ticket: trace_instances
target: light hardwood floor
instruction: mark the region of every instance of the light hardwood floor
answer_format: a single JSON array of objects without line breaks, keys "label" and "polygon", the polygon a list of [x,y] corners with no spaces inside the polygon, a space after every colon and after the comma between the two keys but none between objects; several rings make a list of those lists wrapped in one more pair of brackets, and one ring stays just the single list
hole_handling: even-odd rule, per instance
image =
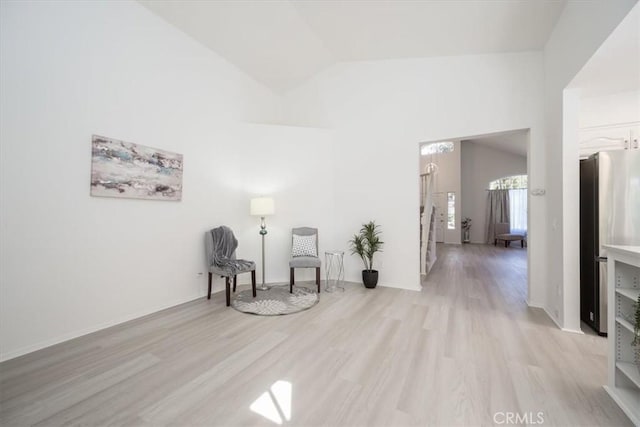
[{"label": "light hardwood floor", "polygon": [[[250,407],[261,406],[260,413],[281,418],[286,425],[490,425],[506,419],[497,412],[513,412],[537,421],[540,411],[545,425],[631,425],[602,388],[606,380],[606,340],[596,336],[565,333],[557,329],[543,311],[526,307],[526,253],[524,249],[474,245],[438,247],[439,258],[421,293],[381,287],[371,291],[358,284],[348,284],[346,293],[322,294],[320,304],[308,311],[283,317],[262,317],[243,314],[224,306],[224,293],[218,293],[209,301],[202,299],[0,364],[0,425],[133,425],[275,425]],[[286,393],[273,384],[291,384],[290,417]]]}]

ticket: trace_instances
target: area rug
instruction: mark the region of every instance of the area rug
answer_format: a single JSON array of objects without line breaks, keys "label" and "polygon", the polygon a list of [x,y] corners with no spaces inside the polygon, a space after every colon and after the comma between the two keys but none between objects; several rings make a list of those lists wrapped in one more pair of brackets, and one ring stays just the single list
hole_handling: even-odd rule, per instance
[{"label": "area rug", "polygon": [[317,292],[313,289],[301,286],[294,286],[293,293],[289,292],[289,284],[272,286],[266,291],[258,290],[256,298],[253,298],[251,289],[242,291],[233,296],[231,306],[237,310],[246,313],[267,316],[287,315],[309,309],[318,303],[319,299]]}]

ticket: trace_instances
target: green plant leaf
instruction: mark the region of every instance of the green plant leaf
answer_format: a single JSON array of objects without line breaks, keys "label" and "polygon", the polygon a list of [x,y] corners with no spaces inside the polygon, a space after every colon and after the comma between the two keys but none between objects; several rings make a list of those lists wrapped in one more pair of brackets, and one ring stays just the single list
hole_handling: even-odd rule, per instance
[{"label": "green plant leaf", "polygon": [[366,264],[365,255],[365,251],[364,242],[362,236],[358,235],[359,234],[354,234],[353,238],[349,242],[350,246],[351,254],[357,254],[362,260]]},{"label": "green plant leaf", "polygon": [[381,252],[384,242],[380,240],[381,233],[380,228],[373,220],[368,223],[363,224],[358,234],[355,234],[353,238],[349,241],[352,254],[356,254],[360,256],[364,264],[366,270],[373,270],[373,260],[375,252]]}]

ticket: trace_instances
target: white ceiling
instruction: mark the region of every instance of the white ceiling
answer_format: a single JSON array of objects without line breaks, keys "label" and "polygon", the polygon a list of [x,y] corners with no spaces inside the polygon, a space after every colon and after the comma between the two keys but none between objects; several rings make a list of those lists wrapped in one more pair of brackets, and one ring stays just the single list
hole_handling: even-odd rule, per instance
[{"label": "white ceiling", "polygon": [[526,156],[527,154],[527,130],[517,130],[519,131],[506,132],[494,134],[486,136],[475,137],[471,139],[466,139],[461,142],[463,143],[472,143],[517,155]]},{"label": "white ceiling", "polygon": [[640,91],[640,3],[636,5],[594,54],[572,81],[569,87],[582,89],[582,95],[586,97],[597,97],[621,92]]},{"label": "white ceiling", "polygon": [[324,68],[339,61],[372,60],[524,51],[542,49],[567,0],[459,0],[387,1],[306,1],[300,0],[254,1],[139,0],[141,4],[219,54],[257,80],[278,91],[294,87]]}]

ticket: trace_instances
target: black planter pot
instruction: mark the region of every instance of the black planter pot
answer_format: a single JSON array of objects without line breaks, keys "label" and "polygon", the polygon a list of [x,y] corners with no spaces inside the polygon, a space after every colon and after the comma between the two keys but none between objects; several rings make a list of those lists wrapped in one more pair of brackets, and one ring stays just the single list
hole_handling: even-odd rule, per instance
[{"label": "black planter pot", "polygon": [[368,288],[374,288],[377,286],[378,278],[378,271],[376,270],[363,270],[362,273],[363,282],[365,287]]}]

